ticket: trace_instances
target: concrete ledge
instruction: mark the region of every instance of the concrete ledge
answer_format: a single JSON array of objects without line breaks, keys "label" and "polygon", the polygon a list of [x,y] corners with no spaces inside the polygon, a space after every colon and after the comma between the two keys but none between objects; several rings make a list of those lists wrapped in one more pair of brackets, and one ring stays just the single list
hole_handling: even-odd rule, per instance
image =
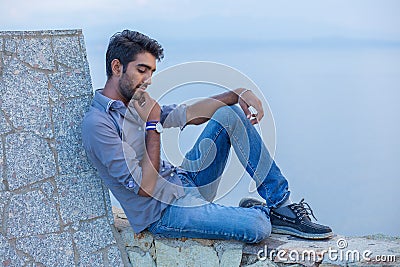
[{"label": "concrete ledge", "polygon": [[273,235],[262,242],[255,244],[246,244],[234,241],[209,240],[203,239],[172,239],[158,238],[146,231],[138,235],[134,234],[122,210],[117,208],[113,207],[115,226],[121,236],[132,266],[225,266],[229,267],[240,266],[256,267],[261,266],[318,266],[322,267],[333,266],[400,266],[400,238],[393,238],[380,235],[361,237],[352,237],[336,236],[330,240],[316,241],[305,240],[285,235]]},{"label": "concrete ledge", "polygon": [[66,35],[82,35],[82,30],[80,29],[67,29],[63,30],[52,30],[32,31],[0,31],[0,36],[11,36],[15,38],[16,36],[25,37],[33,37],[53,35],[61,36]]}]

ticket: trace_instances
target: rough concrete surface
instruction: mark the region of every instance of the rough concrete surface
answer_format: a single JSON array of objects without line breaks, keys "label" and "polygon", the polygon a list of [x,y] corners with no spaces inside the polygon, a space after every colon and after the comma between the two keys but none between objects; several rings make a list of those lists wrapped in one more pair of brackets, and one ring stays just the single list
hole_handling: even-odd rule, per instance
[{"label": "rough concrete surface", "polygon": [[63,30],[61,31],[0,32],[0,205],[0,266],[124,266],[123,259],[124,252],[119,250],[112,218],[109,196],[96,173],[87,160],[81,142],[80,124],[90,105],[92,97],[92,85],[82,32],[78,30]]},{"label": "rough concrete surface", "polygon": [[113,206],[115,225],[121,236],[132,266],[238,266],[256,267],[267,266],[271,267],[286,266],[296,267],[309,266],[321,267],[348,266],[400,266],[400,238],[389,237],[378,235],[362,237],[346,237],[337,235],[327,240],[307,240],[284,235],[273,234],[258,244],[245,244],[234,241],[223,241],[219,240],[159,238],[146,231],[138,235],[134,234],[122,210]]}]

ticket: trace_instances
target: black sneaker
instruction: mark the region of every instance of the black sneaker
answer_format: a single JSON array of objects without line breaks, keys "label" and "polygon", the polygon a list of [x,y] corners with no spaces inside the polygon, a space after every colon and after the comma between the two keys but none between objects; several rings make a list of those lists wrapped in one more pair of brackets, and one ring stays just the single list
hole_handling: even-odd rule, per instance
[{"label": "black sneaker", "polygon": [[263,202],[257,199],[253,198],[243,198],[239,203],[239,207],[249,208],[255,206],[266,206],[266,203]]},{"label": "black sneaker", "polygon": [[[324,239],[332,237],[333,233],[330,227],[317,224],[312,222],[309,215],[316,219],[309,205],[303,199],[298,203],[294,203],[287,206],[275,209],[271,209],[270,214],[270,219],[272,227],[272,233],[283,234],[287,234],[303,238],[312,239]],[[240,201],[239,206],[248,208],[257,205],[267,205],[259,200],[251,198],[245,198]]]}]

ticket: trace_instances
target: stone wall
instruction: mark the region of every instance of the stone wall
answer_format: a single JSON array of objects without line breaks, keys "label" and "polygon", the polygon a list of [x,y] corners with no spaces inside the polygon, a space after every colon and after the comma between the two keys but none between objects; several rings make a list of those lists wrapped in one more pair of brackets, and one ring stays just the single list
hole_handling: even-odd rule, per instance
[{"label": "stone wall", "polygon": [[123,254],[119,250],[114,228],[109,195],[87,160],[81,144],[80,127],[83,116],[90,104],[92,96],[92,89],[89,69],[82,32],[78,30],[61,31],[13,32],[0,32],[0,219],[0,266],[123,266]]},{"label": "stone wall", "polygon": [[[361,237],[346,237],[337,235],[327,240],[307,240],[284,235],[278,235],[274,234],[257,244],[245,244],[240,242],[202,239],[170,238],[158,238],[146,231],[138,235],[134,234],[122,210],[117,208],[113,207],[116,227],[126,248],[132,266],[150,267],[157,266],[181,266],[240,267],[260,267],[264,266],[273,267],[316,267],[363,266],[400,266],[400,238],[388,237],[380,235]],[[378,255],[382,260],[376,261]]]}]

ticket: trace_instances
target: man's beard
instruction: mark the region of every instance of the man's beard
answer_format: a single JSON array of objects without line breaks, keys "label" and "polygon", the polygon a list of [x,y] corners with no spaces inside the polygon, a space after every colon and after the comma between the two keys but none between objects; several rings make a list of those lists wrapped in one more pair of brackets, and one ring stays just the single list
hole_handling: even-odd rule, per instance
[{"label": "man's beard", "polygon": [[140,84],[136,86],[134,86],[133,82],[128,79],[127,79],[125,74],[123,74],[123,75],[119,80],[119,91],[123,98],[128,102],[131,100],[137,88],[140,87]]}]

